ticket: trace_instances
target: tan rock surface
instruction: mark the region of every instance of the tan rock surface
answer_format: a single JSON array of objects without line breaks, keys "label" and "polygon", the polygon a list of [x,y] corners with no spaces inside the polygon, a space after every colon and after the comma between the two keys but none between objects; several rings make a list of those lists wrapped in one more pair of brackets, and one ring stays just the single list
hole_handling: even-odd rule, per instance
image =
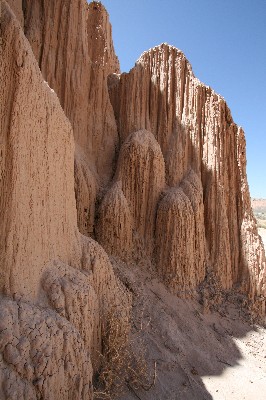
[{"label": "tan rock surface", "polygon": [[18,294],[33,298],[37,296],[42,268],[49,260],[59,258],[68,264],[76,264],[80,257],[79,235],[76,222],[77,221],[74,192],[74,145],[72,129],[60,106],[56,95],[44,80],[35,61],[32,51],[17,22],[4,2],[2,6],[1,31],[2,39],[0,72],[2,83],[0,88],[1,110],[1,180],[0,184],[1,196],[1,237],[0,252],[2,265],[0,283],[1,290],[8,294]]},{"label": "tan rock surface", "polygon": [[162,274],[164,280],[171,289],[175,289],[177,294],[181,293],[196,285],[194,263],[195,223],[193,210],[190,202],[188,198],[180,188],[175,189],[170,189],[159,204],[158,208],[156,226],[156,247],[158,250],[157,264],[158,272]]},{"label": "tan rock surface", "polygon": [[[194,273],[203,278],[202,265],[206,262],[214,272],[223,289],[230,289],[234,284],[243,285],[243,291],[248,287],[252,298],[262,295],[265,264],[265,256],[255,228],[253,238],[247,248],[245,226],[249,226],[250,204],[248,190],[246,186],[244,136],[232,120],[229,109],[223,99],[195,78],[190,65],[182,52],[167,44],[163,44],[144,53],[129,74],[118,75],[119,65],[114,52],[108,15],[101,4],[93,1],[89,6],[80,0],[78,5],[70,1],[59,7],[59,3],[52,5],[45,4],[44,8],[48,14],[43,18],[40,2],[25,2],[25,32],[32,46],[43,73],[57,92],[64,109],[72,122],[77,145],[75,170],[76,180],[76,195],[79,227],[82,233],[94,236],[94,219],[97,212],[96,204],[101,184],[110,180],[113,173],[118,137],[116,131],[115,116],[122,145],[118,161],[115,181],[121,180],[123,191],[133,218],[133,227],[145,240],[144,246],[152,248],[155,213],[160,194],[165,188],[162,177],[153,200],[149,191],[153,184],[146,185],[150,175],[145,176],[145,161],[139,163],[134,173],[128,168],[127,137],[140,130],[149,130],[155,136],[162,151],[161,171],[166,165],[166,182],[171,188],[180,185],[192,167],[202,184],[201,206],[194,230],[197,229],[197,244],[200,270]],[[62,24],[55,24],[55,31],[47,31],[46,26],[50,13],[57,16],[59,12],[64,16]],[[139,147],[137,159],[146,160],[145,146]],[[108,73],[117,72],[109,77],[109,92],[114,112],[110,104],[106,87]],[[85,81],[77,80],[77,74],[81,74],[88,69]],[[73,17],[72,25],[65,23],[70,12]],[[64,44],[64,53],[62,49],[63,36],[70,38]],[[187,182],[185,191],[188,195],[192,191]],[[196,214],[195,201],[188,196]],[[76,56],[75,61],[70,55],[74,48]],[[49,51],[52,42],[57,52]],[[77,84],[73,93],[71,86],[75,80]],[[93,137],[93,129],[100,133]],[[129,156],[133,166],[134,162],[129,150]],[[238,199],[239,192],[243,193],[242,199]],[[73,69],[74,60],[78,67]],[[149,206],[144,205],[149,198]],[[93,106],[93,113],[88,111]],[[139,186],[134,190],[137,181]],[[129,177],[133,176],[131,184]]]},{"label": "tan rock surface", "polygon": [[[119,140],[113,110],[109,98],[107,86],[107,75],[112,72],[119,72],[119,63],[114,51],[108,14],[102,4],[98,2],[93,2],[88,5],[86,0],[73,0],[52,2],[45,0],[44,2],[27,0],[24,2],[25,16],[25,33],[31,45],[44,77],[57,94],[63,108],[73,127],[75,141],[78,146],[76,150],[77,163],[78,165],[81,157],[78,153],[80,147],[82,151],[82,158],[86,158],[86,166],[75,168],[75,174],[79,229],[84,234],[91,235],[94,218],[95,182],[88,182],[87,176],[95,175],[97,181],[107,183],[111,178],[115,168],[113,164]],[[85,228],[84,215],[85,208],[89,221]],[[53,21],[53,28],[49,29],[49,21]],[[90,197],[90,202],[85,198],[84,193]]]},{"label": "tan rock surface", "polygon": [[[57,94],[63,108],[73,127],[75,140],[81,147],[101,176],[110,175],[112,168],[112,159],[115,151],[114,147],[117,140],[117,129],[108,95],[106,80],[109,72],[119,72],[119,64],[114,52],[108,15],[103,5],[97,2],[92,2],[89,6],[85,0],[73,0],[52,2],[48,1],[38,1],[26,0],[24,5],[25,13],[25,34],[31,45],[44,77]],[[53,20],[53,29],[49,29],[48,23]],[[101,112],[105,109],[105,115]]]},{"label": "tan rock surface", "polygon": [[[142,54],[136,65],[128,74],[119,75],[119,64],[114,51],[108,15],[103,5],[95,1],[88,5],[86,1],[9,0],[12,10],[1,0],[0,91],[1,142],[0,223],[0,399],[92,399],[92,381],[100,366],[99,352],[104,351],[103,341],[111,318],[115,318],[119,328],[127,334],[130,327],[131,293],[134,297],[133,326],[139,326],[148,351],[148,360],[158,362],[160,375],[153,389],[142,394],[144,399],[169,399],[177,393],[190,400],[210,398],[199,377],[209,374],[222,374],[221,361],[225,349],[226,363],[236,363],[240,357],[229,336],[225,338],[203,315],[210,308],[232,317],[230,301],[241,304],[234,312],[252,319],[256,313],[265,316],[265,253],[252,211],[246,175],[245,140],[243,130],[235,125],[225,101],[210,88],[197,81],[183,52],[165,43]],[[132,293],[127,291],[117,276],[121,278]],[[185,302],[176,296],[194,298]],[[95,237],[107,252],[94,240],[86,236]],[[143,331],[145,317],[147,332]],[[248,314],[247,304],[253,307]]]},{"label": "tan rock surface", "polygon": [[202,189],[200,180],[193,171],[190,171],[187,178],[183,180],[180,187],[169,189],[159,203],[158,207],[156,223],[156,259],[158,272],[172,291],[182,297],[187,297],[192,289],[196,288],[198,284],[204,280],[206,272],[207,255],[205,246],[203,205],[202,198]]},{"label": "tan rock surface", "polygon": [[19,22],[22,28],[23,26],[24,28],[24,17],[23,10],[22,6],[23,0],[7,0],[7,2],[10,6],[11,10],[15,13],[16,17]]},{"label": "tan rock surface", "polygon": [[97,351],[101,350],[98,338],[100,335],[99,328],[100,310],[98,298],[87,274],[83,272],[57,261],[47,267],[42,280],[42,287],[47,297],[49,307],[62,317],[68,320],[79,332],[83,340],[85,347],[89,353],[95,360]]},{"label": "tan rock surface", "polygon": [[142,129],[147,129],[154,135],[162,149],[166,167],[166,182],[171,187],[178,186],[192,168],[203,184],[204,221],[201,213],[197,228],[201,233],[199,242],[204,256],[206,246],[208,254],[208,264],[220,283],[220,288],[229,289],[235,284],[242,285],[244,292],[248,284],[251,298],[261,294],[261,280],[265,270],[265,255],[255,227],[251,228],[254,236],[246,246],[245,234],[240,233],[250,223],[244,219],[252,215],[245,169],[245,143],[242,131],[234,124],[229,110],[223,98],[195,78],[190,65],[181,51],[165,43],[144,53],[130,72],[120,76],[116,74],[109,78],[109,90],[118,126],[119,134],[123,142],[132,132]]},{"label": "tan rock surface", "polygon": [[81,263],[81,269],[83,273],[88,274],[88,282],[93,288],[98,297],[100,320],[100,328],[98,338],[99,343],[101,343],[101,333],[108,321],[108,315],[111,308],[116,312],[116,317],[120,324],[126,331],[128,328],[128,320],[130,316],[131,300],[131,295],[115,274],[108,256],[104,250],[97,242],[90,238],[83,236],[82,238],[83,252]]},{"label": "tan rock surface", "polygon": [[131,258],[133,246],[133,221],[130,209],[127,200],[124,195],[122,189],[122,181],[117,181],[106,194],[99,208],[99,220],[97,226],[97,239],[109,254],[120,257],[122,259],[126,259]]},{"label": "tan rock surface", "polygon": [[183,191],[189,199],[193,208],[195,224],[195,232],[194,251],[194,261],[195,265],[194,270],[195,276],[195,280],[198,284],[200,282],[204,279],[206,272],[206,266],[208,258],[205,236],[204,213],[203,192],[202,183],[198,176],[192,169],[181,183],[181,187]]},{"label": "tan rock surface", "polygon": [[153,240],[157,204],[161,192],[164,188],[165,184],[165,166],[163,156],[159,145],[153,135],[145,129],[131,134],[124,143],[120,151],[116,175],[116,179],[122,183],[122,188],[129,205],[133,219],[134,228],[138,233],[146,242],[147,251]]},{"label": "tan rock surface", "polygon": [[88,161],[81,148],[76,144],[75,159],[75,167],[74,171],[75,179],[75,191],[77,211],[77,215],[79,231],[83,234],[88,236],[88,235],[93,237],[94,233],[94,224],[96,209],[96,204],[97,194],[99,190],[100,184],[98,175],[95,172]]},{"label": "tan rock surface", "polygon": [[62,317],[66,318],[78,331],[86,349],[90,354],[94,371],[96,371],[99,365],[99,354],[102,350],[102,335],[105,331],[106,326],[110,317],[110,309],[117,313],[116,317],[120,322],[121,329],[128,329],[130,313],[131,297],[124,287],[115,276],[111,264],[107,255],[98,243],[86,237],[82,237],[82,257],[79,271],[57,260],[47,266],[41,280],[42,288],[44,292],[41,304],[47,305],[58,313]]},{"label": "tan rock surface", "polygon": [[[120,139],[123,143],[128,135],[140,129],[147,129],[154,134],[161,147],[166,167],[166,182],[171,186],[179,184],[192,167],[201,178],[204,194],[205,223],[200,230],[206,233],[206,244],[203,234],[199,243],[202,248],[208,247],[209,261],[223,288],[229,288],[235,283],[245,279],[240,255],[243,247],[240,242],[239,226],[237,218],[241,206],[237,200],[237,194],[241,184],[238,165],[235,155],[237,148],[236,142],[237,128],[223,99],[201,83],[194,77],[191,67],[182,52],[166,44],[163,44],[143,54],[138,61],[136,66],[129,74],[115,75],[109,79],[110,96],[117,122]],[[84,1],[74,5],[71,1],[59,8],[59,4],[46,6],[48,14],[44,20],[41,16],[40,4],[36,1],[32,7],[25,6],[25,32],[32,45],[44,76],[55,89],[66,113],[72,122],[77,143],[75,177],[79,227],[82,233],[94,236],[95,205],[101,182],[106,182],[112,175],[118,138],[113,113],[108,96],[106,86],[107,77],[110,72],[119,72],[119,66],[113,47],[108,16],[103,6],[94,1],[88,7]],[[51,13],[58,15],[59,9],[62,15],[72,14],[79,23],[55,25],[54,31],[44,36],[39,32],[46,30],[45,21]],[[81,82],[76,79],[77,74],[87,69],[86,80]],[[77,69],[71,67],[74,61],[70,54],[75,47]],[[130,205],[143,201],[133,199],[125,193]],[[62,38],[68,34],[69,40],[62,51]],[[55,56],[50,52],[51,42],[58,50]],[[135,230],[139,224],[136,220],[135,210],[132,210]],[[76,83],[74,94],[70,88],[74,79]],[[62,75],[63,70],[72,71],[70,75]],[[80,38],[79,42],[75,42],[76,36]],[[57,69],[59,64],[65,68]],[[37,24],[38,18],[43,23]],[[91,113],[89,107],[94,107]]]},{"label": "tan rock surface", "polygon": [[0,74],[3,82],[0,89],[1,119],[1,179],[0,183],[1,197],[0,209],[1,215],[1,245],[0,249],[1,265],[0,310],[1,314],[0,341],[0,399],[92,399],[92,376],[99,366],[99,352],[103,351],[102,338],[106,331],[111,310],[116,313],[121,329],[128,332],[131,299],[124,287],[115,276],[107,254],[98,244],[80,235],[77,226],[77,215],[74,190],[74,144],[72,128],[59,103],[57,96],[44,80],[31,49],[18,22],[5,1],[1,3],[1,53]]},{"label": "tan rock surface", "polygon": [[21,400],[30,400],[42,398],[52,400],[92,399],[92,371],[90,358],[78,331],[65,319],[48,309],[44,309],[21,301],[16,302],[11,300],[1,299],[0,306],[1,335],[0,372],[1,383],[0,388],[0,399]]},{"label": "tan rock surface", "polygon": [[252,300],[261,312],[265,315],[266,274],[266,269],[265,252],[263,242],[259,234],[256,220],[253,214],[247,180],[246,167],[245,139],[243,130],[239,127],[238,132],[237,140],[238,159],[240,182],[240,190],[241,214],[239,214],[241,231],[241,274],[244,279],[244,286]]}]

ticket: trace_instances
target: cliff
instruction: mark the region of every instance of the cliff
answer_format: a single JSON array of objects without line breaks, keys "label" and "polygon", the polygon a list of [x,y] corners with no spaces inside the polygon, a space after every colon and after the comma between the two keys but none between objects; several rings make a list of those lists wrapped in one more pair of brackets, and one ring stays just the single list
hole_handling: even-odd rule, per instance
[{"label": "cliff", "polygon": [[[158,207],[156,226],[156,235],[158,239],[156,249],[159,272],[165,263],[172,271],[174,279],[166,272],[166,279],[170,286],[177,282],[176,290],[182,286],[183,291],[187,285],[195,288],[208,272],[214,273],[221,288],[227,290],[237,284],[250,294],[252,302],[265,295],[265,255],[263,245],[257,233],[256,223],[252,212],[246,174],[245,140],[243,131],[233,121],[224,99],[194,77],[191,66],[181,51],[165,43],[146,52],[140,57],[135,67],[127,74],[109,76],[109,91],[115,114],[120,138],[122,144],[133,132],[143,129],[150,131],[160,145],[165,164],[167,189]],[[185,274],[189,282],[182,280]],[[264,301],[260,305],[264,310]],[[172,262],[166,261],[169,256]],[[193,251],[195,240],[197,244]]]},{"label": "cliff", "polygon": [[1,26],[2,45],[1,50],[1,75],[2,79],[1,92],[1,148],[2,152],[1,163],[1,239],[1,252],[4,268],[1,268],[1,291],[7,294],[16,293],[36,298],[42,268],[50,259],[58,257],[68,264],[75,263],[79,255],[77,220],[75,209],[73,156],[74,146],[72,128],[63,111],[54,92],[44,80],[34,59],[31,49],[22,32],[18,23],[14,19],[7,6],[3,3]]},{"label": "cliff", "polygon": [[[109,98],[106,81],[109,74],[115,72],[119,72],[119,62],[114,52],[108,15],[103,5],[98,2],[93,2],[88,5],[86,0],[68,1],[59,0],[55,2],[26,0],[24,4],[25,34],[30,43],[44,78],[56,92],[66,115],[72,124],[76,146],[75,169],[75,188],[78,212],[78,223],[80,232],[89,235],[93,234],[94,224],[91,216],[93,212],[97,193],[101,185],[108,183],[113,172],[118,142],[117,128],[112,107]],[[52,30],[50,25],[52,20]]]},{"label": "cliff", "polygon": [[24,35],[21,27],[7,3],[3,1],[1,5],[1,54],[0,73],[3,81],[0,89],[1,109],[1,201],[0,205],[1,221],[1,284],[0,313],[1,317],[0,340],[1,399],[34,399],[42,397],[48,399],[92,399],[92,376],[99,366],[99,357],[111,312],[116,313],[122,330],[127,331],[131,297],[115,276],[108,257],[102,248],[91,239],[83,237],[78,230],[74,186],[74,142],[72,126],[63,111],[55,93],[44,80],[30,46]]},{"label": "cliff", "polygon": [[245,298],[254,315],[265,317],[266,276],[265,254],[252,211],[246,173],[245,139],[243,130],[234,123],[224,99],[195,78],[191,66],[181,51],[165,43],[144,53],[130,72],[120,74],[119,63],[114,51],[108,13],[100,2],[88,3],[84,0],[39,0],[9,1],[1,0],[0,87],[1,152],[0,209],[1,216],[0,269],[0,397],[4,399],[91,399],[93,395],[93,382],[101,371],[103,358],[109,352],[104,341],[110,332],[110,323],[116,319],[122,337],[128,337],[132,300],[138,291],[131,287],[130,281],[135,279],[142,285],[136,271],[142,271],[148,280],[159,282],[164,292],[180,298],[203,299],[204,304],[210,300],[209,292],[216,292],[217,298],[237,293]]}]

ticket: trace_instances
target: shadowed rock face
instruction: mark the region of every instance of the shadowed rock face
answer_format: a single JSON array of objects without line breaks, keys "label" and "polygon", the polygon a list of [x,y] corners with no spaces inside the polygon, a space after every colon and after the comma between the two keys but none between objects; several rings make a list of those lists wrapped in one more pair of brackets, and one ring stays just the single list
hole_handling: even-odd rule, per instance
[{"label": "shadowed rock face", "polygon": [[202,198],[202,189],[200,180],[194,172],[191,171],[178,188],[169,188],[165,195],[159,203],[158,207],[156,223],[156,259],[158,271],[171,290],[182,296],[184,292],[187,294],[205,279],[206,271],[206,266],[207,258],[204,225],[204,212]]},{"label": "shadowed rock face", "polygon": [[156,210],[160,194],[165,186],[165,168],[163,156],[159,145],[153,135],[149,132],[145,130],[141,130],[130,135],[121,148],[117,168],[116,179],[121,180],[123,190],[131,208],[132,212],[135,230],[145,239],[147,248],[153,239]]},{"label": "shadowed rock face", "polygon": [[121,181],[117,181],[111,188],[104,197],[99,210],[99,220],[97,226],[97,238],[99,242],[106,250],[110,254],[125,259],[131,258],[133,245],[133,220],[127,200],[122,190],[122,185]]},{"label": "shadowed rock face", "polygon": [[114,273],[108,256],[114,256],[113,261],[121,259],[125,269],[137,262],[144,269],[153,266],[157,276],[173,294],[191,296],[209,274],[215,279],[215,289],[228,290],[235,288],[248,296],[257,312],[265,315],[265,253],[251,208],[246,172],[245,139],[243,130],[235,125],[224,99],[195,78],[190,65],[181,51],[165,43],[144,53],[129,74],[119,74],[119,64],[114,51],[108,15],[101,3],[82,0],[41,0],[7,1],[1,3],[0,94],[1,139],[0,210],[1,215],[0,268],[0,377],[0,397],[4,399],[92,399],[92,377],[99,367],[99,354],[111,309],[115,311],[122,329],[127,332],[132,298]]},{"label": "shadowed rock face", "polygon": [[[195,285],[204,278],[204,264],[208,264],[208,270],[214,271],[222,289],[229,289],[235,284],[242,285],[244,291],[248,291],[252,299],[264,293],[263,284],[265,265],[265,256],[263,246],[256,229],[256,225],[251,208],[245,166],[245,141],[243,131],[233,121],[225,101],[210,88],[205,86],[194,76],[190,65],[181,51],[165,43],[146,52],[140,57],[135,66],[129,73],[120,75],[115,74],[109,78],[109,91],[117,122],[119,135],[123,143],[135,130],[146,129],[153,134],[161,147],[166,169],[166,182],[171,189],[159,205],[157,216],[157,234],[158,239],[157,250],[158,268],[161,272],[165,251],[164,244],[160,256],[160,243],[167,238],[167,221],[169,217],[169,228],[174,230],[174,223],[182,230],[183,224],[191,234],[197,229],[197,256],[192,256],[190,262],[185,254],[193,252],[188,250],[190,240],[185,244],[187,237],[177,230],[175,235],[179,235],[178,246],[174,240],[166,252],[171,261],[166,264],[171,270],[176,262],[175,277],[184,274],[191,277],[191,273],[199,278],[194,280]],[[192,169],[194,184],[187,177]],[[184,257],[178,251],[185,245]],[[171,287],[174,283],[168,276],[166,279]],[[247,230],[251,235],[247,244]],[[194,267],[192,259],[199,260]],[[179,268],[178,257],[183,267]],[[173,218],[175,211],[179,217]],[[170,236],[173,241],[173,230]],[[191,213],[196,219],[194,223]],[[172,251],[177,253],[171,256]]]}]

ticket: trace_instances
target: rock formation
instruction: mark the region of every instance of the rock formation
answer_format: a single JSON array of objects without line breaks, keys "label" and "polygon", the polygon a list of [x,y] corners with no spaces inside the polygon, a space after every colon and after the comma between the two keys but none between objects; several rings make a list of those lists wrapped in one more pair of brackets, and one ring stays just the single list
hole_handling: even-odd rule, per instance
[{"label": "rock formation", "polygon": [[171,292],[181,297],[191,297],[212,276],[215,280],[215,288],[221,292],[235,290],[248,296],[253,309],[260,315],[265,315],[265,254],[252,211],[246,175],[245,140],[243,131],[234,123],[224,99],[194,77],[191,66],[181,51],[164,43],[144,53],[129,73],[120,74],[119,63],[114,51],[108,15],[103,5],[95,1],[88,5],[86,0],[60,0],[53,2],[46,0],[1,0],[0,85],[1,155],[0,206],[1,219],[0,232],[0,397],[4,399],[91,399],[93,395],[92,379],[100,367],[100,357],[111,311],[115,316],[122,330],[128,333],[131,304],[131,296],[115,274],[109,256],[129,269],[134,264],[141,264],[141,268],[151,268]]},{"label": "rock formation", "polygon": [[122,188],[129,203],[133,218],[135,229],[144,239],[148,248],[153,238],[156,210],[160,194],[165,185],[165,168],[163,156],[159,145],[153,135],[149,132],[145,130],[141,130],[130,135],[121,147],[116,176],[116,179],[121,180],[122,184]]},{"label": "rock formation", "polygon": [[1,317],[1,351],[0,360],[1,380],[0,393],[1,399],[22,399],[28,400],[41,398],[50,399],[92,399],[92,373],[91,362],[79,332],[67,319],[62,317],[48,309],[43,309],[37,306],[20,301],[15,302],[8,299],[1,299],[0,313]]},{"label": "rock formation", "polygon": [[188,295],[191,289],[195,289],[205,278],[207,257],[205,245],[204,218],[204,214],[202,198],[202,189],[200,180],[194,172],[190,171],[186,179],[183,180],[179,188],[170,188],[159,203],[157,214],[156,227],[156,244],[158,273],[162,276],[170,289],[177,292],[179,296]]},{"label": "rock formation", "polygon": [[[88,235],[92,234],[93,225],[90,212],[94,209],[95,201],[95,188],[100,184],[106,184],[112,176],[114,168],[114,161],[119,140],[113,110],[109,98],[106,82],[108,74],[119,71],[119,63],[114,51],[111,34],[111,28],[106,10],[99,2],[92,2],[89,6],[85,0],[57,1],[52,4],[48,1],[25,0],[24,4],[25,34],[31,45],[40,68],[45,79],[58,95],[61,104],[72,125],[76,143],[75,172],[76,187],[75,187],[78,211],[78,225],[81,232]],[[53,21],[53,29],[49,29],[49,21]],[[84,171],[83,162],[84,158],[86,166]]]},{"label": "rock formation", "polygon": [[[181,51],[165,43],[144,53],[129,73],[120,75],[115,74],[109,78],[109,91],[117,122],[119,135],[122,142],[134,132],[141,129],[147,129],[155,136],[162,150],[166,167],[166,183],[171,189],[159,205],[157,217],[157,225],[161,226],[157,235],[159,241],[157,247],[158,271],[162,270],[162,261],[165,257],[165,246],[169,246],[167,253],[171,260],[170,264],[165,261],[170,269],[176,262],[176,272],[172,271],[175,277],[185,273],[190,281],[190,286],[195,286],[205,277],[204,264],[208,267],[205,271],[213,271],[222,288],[227,290],[236,284],[242,286],[244,291],[249,290],[252,301],[264,294],[263,284],[265,271],[265,256],[262,243],[256,233],[247,246],[243,233],[249,224],[253,226],[252,231],[257,233],[251,209],[245,167],[245,143],[242,130],[235,125],[225,101],[210,88],[205,86],[195,78],[190,65]],[[197,250],[196,264],[191,272],[192,259],[188,260],[192,250],[180,251],[171,245],[172,235],[176,232],[176,238],[180,237],[181,242],[187,238],[185,231],[191,232],[197,229]],[[186,176],[193,170],[194,181],[199,183],[195,186],[188,184]],[[193,227],[191,205],[197,219],[196,228]],[[169,224],[170,236],[163,229],[164,224]],[[174,222],[170,224],[175,213],[181,216]],[[182,273],[179,267],[180,263],[188,268]],[[185,225],[184,232],[179,232],[177,227]],[[171,239],[169,243],[163,243],[161,236],[166,240]],[[188,247],[192,245],[193,237],[188,242]],[[160,243],[162,243],[162,253],[160,256]],[[184,281],[183,290],[187,287]],[[189,203],[184,194],[189,198]],[[171,280],[170,287],[174,284]]]},{"label": "rock formation", "polygon": [[127,331],[130,306],[130,296],[115,276],[108,257],[100,246],[91,239],[82,237],[78,230],[74,188],[74,144],[72,127],[62,109],[55,93],[44,80],[29,44],[19,23],[5,0],[1,4],[1,55],[0,72],[2,83],[0,91],[1,117],[1,245],[0,249],[1,263],[0,310],[1,318],[0,341],[0,399],[34,399],[38,398],[53,399],[92,399],[92,375],[99,366],[99,354],[102,350],[102,340],[111,310],[115,310],[122,329]]},{"label": "rock formation", "polygon": [[43,267],[49,260],[59,258],[69,264],[75,264],[80,255],[74,192],[74,160],[73,156],[74,144],[72,129],[70,124],[61,108],[56,95],[44,80],[36,63],[29,45],[23,34],[19,24],[13,17],[7,6],[3,2],[1,22],[1,74],[2,84],[0,89],[1,107],[1,209],[1,258],[3,267],[1,269],[1,291],[8,294],[26,295],[30,298],[35,298],[39,290],[39,282]]},{"label": "rock formation", "polygon": [[109,254],[120,257],[122,259],[130,259],[132,254],[133,238],[133,221],[129,206],[122,190],[122,185],[121,181],[117,181],[111,188],[104,197],[99,210],[99,220],[97,226],[97,238],[99,242],[106,250]]}]

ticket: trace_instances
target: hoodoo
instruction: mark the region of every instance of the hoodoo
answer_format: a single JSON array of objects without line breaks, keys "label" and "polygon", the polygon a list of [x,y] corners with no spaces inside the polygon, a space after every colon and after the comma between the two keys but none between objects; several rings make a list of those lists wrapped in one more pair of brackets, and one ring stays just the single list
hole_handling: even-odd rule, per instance
[{"label": "hoodoo", "polygon": [[[235,124],[224,99],[195,78],[191,66],[181,51],[165,43],[143,53],[129,73],[120,73],[119,62],[114,50],[108,14],[101,2],[87,4],[86,0],[1,0],[0,53],[0,137],[0,221],[0,399],[88,400],[93,398],[94,385],[103,370],[110,353],[112,334],[117,331],[121,337],[130,338],[141,290],[145,282],[160,286],[162,292],[172,297],[198,301],[207,284],[215,283],[216,294],[237,293],[245,298],[245,303],[255,317],[265,317],[266,279],[265,253],[252,211],[246,173],[245,136],[243,130]],[[114,355],[120,360],[125,355],[122,344]],[[197,400],[205,398],[201,387],[198,392]],[[139,282],[140,273],[145,277],[137,289],[135,282]],[[152,395],[163,399],[160,389]],[[114,320],[120,330],[112,331]]]}]

